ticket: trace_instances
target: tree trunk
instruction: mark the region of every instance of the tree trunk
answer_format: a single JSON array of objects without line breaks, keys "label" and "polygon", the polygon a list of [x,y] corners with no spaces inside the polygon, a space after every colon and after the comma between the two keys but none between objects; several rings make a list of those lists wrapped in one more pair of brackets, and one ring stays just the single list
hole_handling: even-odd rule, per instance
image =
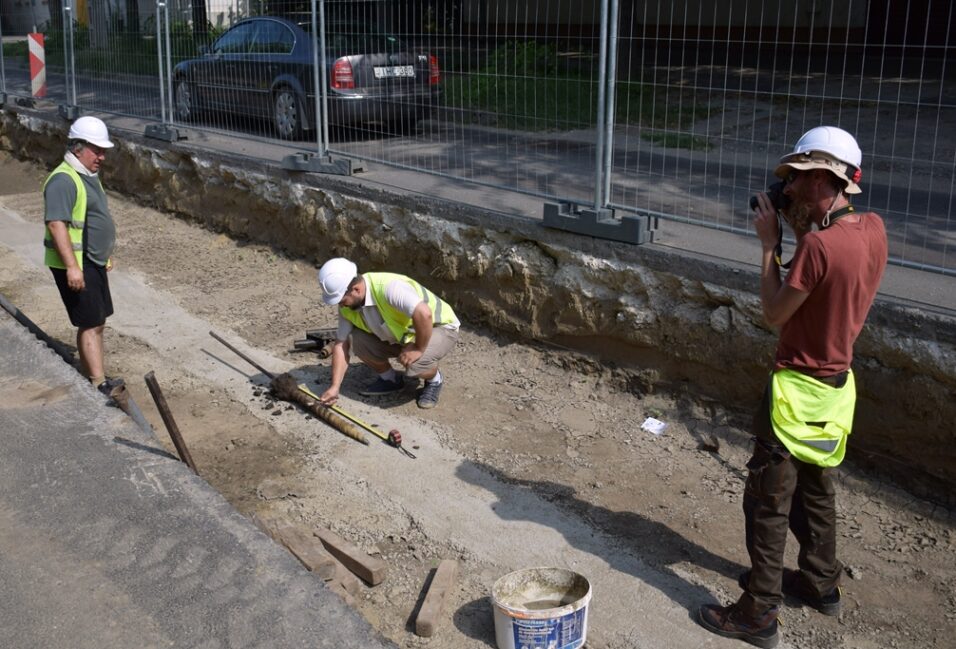
[{"label": "tree trunk", "polygon": [[49,0],[48,4],[50,15],[49,33],[62,33],[64,28],[62,10],[63,12],[62,0]]},{"label": "tree trunk", "polygon": [[126,0],[126,27],[128,34],[137,35],[140,33],[140,23],[139,0]]}]

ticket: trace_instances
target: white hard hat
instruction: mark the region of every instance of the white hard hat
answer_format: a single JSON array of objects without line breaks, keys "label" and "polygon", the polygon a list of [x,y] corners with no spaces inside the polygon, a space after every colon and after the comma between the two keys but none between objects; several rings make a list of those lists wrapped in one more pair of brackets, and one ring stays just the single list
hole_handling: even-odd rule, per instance
[{"label": "white hard hat", "polygon": [[107,128],[104,122],[96,117],[88,116],[83,116],[74,121],[69,130],[68,139],[73,140],[81,140],[92,144],[101,148],[111,148],[115,145],[109,140]]},{"label": "white hard hat", "polygon": [[847,183],[845,191],[849,194],[857,194],[862,192],[858,184],[862,176],[861,168],[862,153],[854,137],[842,129],[830,126],[820,126],[812,129],[804,134],[795,145],[793,152],[782,157],[774,173],[778,178],[786,178],[790,169],[804,170],[818,168],[826,169]]},{"label": "white hard hat", "polygon": [[344,258],[333,258],[324,263],[318,274],[318,280],[323,292],[323,302],[327,305],[337,305],[345,294],[351,281],[358,275],[356,264]]}]

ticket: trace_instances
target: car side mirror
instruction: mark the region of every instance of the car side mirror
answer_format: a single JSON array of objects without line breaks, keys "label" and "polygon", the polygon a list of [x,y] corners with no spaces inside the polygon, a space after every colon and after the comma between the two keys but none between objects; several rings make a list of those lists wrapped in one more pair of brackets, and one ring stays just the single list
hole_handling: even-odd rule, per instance
[{"label": "car side mirror", "polygon": [[208,55],[211,51],[210,46],[205,44],[198,46],[198,51],[200,55]]}]

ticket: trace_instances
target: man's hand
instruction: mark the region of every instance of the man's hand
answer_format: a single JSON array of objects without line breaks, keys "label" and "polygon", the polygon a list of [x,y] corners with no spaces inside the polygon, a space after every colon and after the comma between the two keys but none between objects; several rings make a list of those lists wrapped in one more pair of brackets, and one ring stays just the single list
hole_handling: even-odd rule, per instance
[{"label": "man's hand", "polygon": [[85,283],[83,271],[75,259],[75,255],[72,249],[72,243],[69,237],[67,225],[65,221],[49,221],[47,226],[53,241],[55,249],[66,267],[66,275],[68,287],[76,293],[85,289]]},{"label": "man's hand", "polygon": [[402,352],[398,355],[398,360],[403,366],[407,368],[420,358],[424,353],[418,349],[414,343],[409,344],[404,346]]},{"label": "man's hand", "polygon": [[339,389],[336,387],[331,387],[321,394],[319,400],[322,404],[327,406],[332,405],[338,400],[339,394]]},{"label": "man's hand", "polygon": [[75,265],[66,269],[66,276],[68,285],[70,289],[76,292],[79,292],[85,289],[85,282],[83,270],[78,266]]},{"label": "man's hand", "polygon": [[780,233],[777,212],[771,203],[766,193],[762,192],[757,194],[758,206],[755,212],[755,216],[753,221],[756,232],[761,242],[764,251],[773,251],[779,240]]},{"label": "man's hand", "polygon": [[114,267],[114,264],[112,258],[108,258],[107,262],[105,267],[107,271],[108,272],[112,271]]}]

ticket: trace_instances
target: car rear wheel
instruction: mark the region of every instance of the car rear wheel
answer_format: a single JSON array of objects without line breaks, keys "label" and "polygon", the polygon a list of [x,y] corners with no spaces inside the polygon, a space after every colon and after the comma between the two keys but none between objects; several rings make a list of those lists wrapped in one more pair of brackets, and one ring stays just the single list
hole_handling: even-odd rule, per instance
[{"label": "car rear wheel", "polygon": [[279,137],[283,139],[298,139],[302,133],[302,112],[300,103],[295,92],[289,88],[281,88],[274,94],[273,109],[273,123]]},{"label": "car rear wheel", "polygon": [[196,105],[195,87],[192,83],[182,79],[176,81],[174,92],[176,118],[182,121],[191,121],[195,119],[198,113]]}]

